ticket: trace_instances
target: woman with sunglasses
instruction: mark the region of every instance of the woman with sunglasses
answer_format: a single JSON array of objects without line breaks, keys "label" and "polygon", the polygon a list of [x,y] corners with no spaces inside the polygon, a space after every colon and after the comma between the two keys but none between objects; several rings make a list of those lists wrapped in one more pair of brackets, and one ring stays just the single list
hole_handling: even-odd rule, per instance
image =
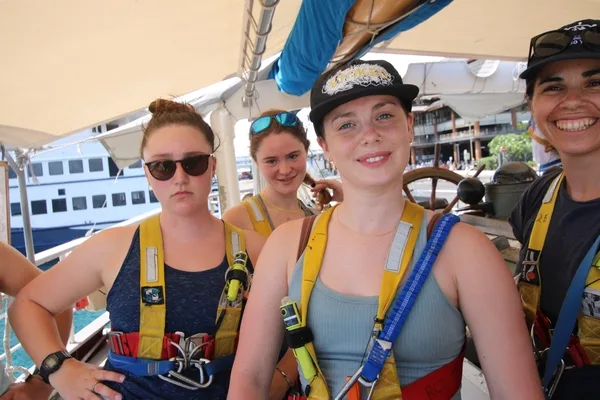
[{"label": "woman with sunglasses", "polygon": [[[298,189],[303,182],[311,186],[313,193],[322,204],[331,201],[327,188],[334,189],[333,200],[341,201],[341,186],[337,181],[321,180],[316,182],[306,173],[307,161],[307,152],[310,144],[303,125],[294,113],[281,110],[268,110],[253,121],[250,128],[250,153],[266,183],[265,187],[260,193],[225,212],[223,219],[243,229],[253,230],[265,236],[269,236],[275,228],[285,222],[306,217],[315,214],[316,210],[309,208],[298,199],[297,194]],[[318,196],[329,196],[323,200]]]},{"label": "woman with sunglasses", "polygon": [[[224,399],[228,389],[231,364],[214,365],[198,357],[220,342],[212,339],[232,314],[229,308],[217,318],[217,309],[222,305],[226,272],[229,277],[229,235],[237,232],[238,248],[244,240],[249,259],[244,270],[251,270],[265,239],[254,232],[235,230],[210,213],[207,202],[217,161],[214,157],[215,137],[211,128],[191,106],[160,99],[149,104],[152,117],[145,129],[140,148],[147,179],[162,207],[160,215],[144,221],[139,225],[106,229],[81,244],[67,258],[33,281],[20,292],[10,312],[11,321],[24,347],[41,370],[40,374],[49,381],[65,400],[101,398],[113,399]],[[111,320],[109,358],[104,369],[69,358],[51,319],[81,298],[104,286],[108,289],[107,306]],[[235,279],[242,280],[243,264]],[[181,365],[179,377],[171,374]],[[233,301],[243,303],[235,292]],[[234,349],[235,332],[229,343]],[[207,378],[208,370],[215,371]]]},{"label": "woman with sunglasses", "polygon": [[600,20],[582,20],[532,38],[527,68],[520,76],[526,80],[526,95],[536,125],[560,157],[563,167],[548,171],[527,189],[509,219],[516,237],[522,244],[516,279],[537,354],[540,359],[540,371],[544,386],[552,399],[600,399],[600,266],[597,240],[600,233]]},{"label": "woman with sunglasses", "polygon": [[[303,390],[308,399],[343,398],[346,382],[350,379],[348,399],[366,399],[372,387],[374,399],[460,399],[465,329],[468,325],[479,350],[491,398],[533,400],[542,398],[528,335],[522,320],[522,312],[510,273],[500,255],[486,236],[471,226],[459,223],[451,230],[436,262],[432,264],[424,254],[433,213],[402,199],[403,176],[413,135],[412,103],[418,93],[417,86],[404,84],[398,71],[387,61],[354,61],[323,73],[311,90],[311,115],[320,145],[337,166],[343,182],[344,202],[320,214],[313,223],[295,221],[282,225],[270,236],[261,254],[253,284],[253,293],[247,305],[228,399],[233,400],[263,399],[267,391],[281,341],[284,322],[289,333],[288,339],[297,350]],[[422,287],[414,302],[404,295],[398,303],[403,307],[405,300],[414,305],[410,314],[397,318],[396,306],[385,311],[400,291],[414,292],[412,284],[404,287],[402,282],[412,282],[413,273],[417,273]],[[381,335],[380,327],[394,328],[401,319],[405,323],[397,338]],[[434,233],[455,217],[448,215],[437,226]],[[421,268],[429,262],[431,274],[420,275]],[[371,377],[358,380],[368,370],[365,363],[368,357]],[[370,353],[370,342],[382,352]],[[255,346],[256,340],[263,340],[263,346]]]}]

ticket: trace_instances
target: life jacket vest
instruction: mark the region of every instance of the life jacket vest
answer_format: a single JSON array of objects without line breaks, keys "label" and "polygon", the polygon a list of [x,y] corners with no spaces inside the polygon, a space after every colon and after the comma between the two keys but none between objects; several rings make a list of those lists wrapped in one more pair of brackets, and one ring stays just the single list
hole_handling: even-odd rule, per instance
[{"label": "life jacket vest", "polygon": [[[542,288],[539,267],[539,262],[556,202],[560,186],[564,179],[564,173],[561,172],[551,183],[544,197],[533,226],[521,273],[518,278],[517,286],[520,294],[528,326],[532,328],[532,338],[535,333],[543,349],[550,347],[552,324],[540,309],[540,301]],[[577,317],[578,335],[572,338],[567,351],[573,363],[579,367],[586,365],[600,365],[600,318],[587,315],[582,310]],[[586,279],[586,288],[584,294],[584,306],[586,298],[597,299],[597,295],[600,291],[600,253],[597,253]]]},{"label": "life jacket vest", "polygon": [[[109,359],[115,366],[140,375],[163,375],[170,372],[168,363],[175,357],[182,357],[178,352],[183,346],[184,339],[181,333],[165,333],[166,313],[166,291],[164,265],[164,250],[159,215],[144,220],[140,225],[140,307],[139,332],[129,333],[113,332],[109,333]],[[248,270],[245,238],[241,229],[223,221],[225,226],[226,252],[229,268],[226,274],[226,282],[219,302],[216,319],[217,331],[214,337],[203,334],[196,338],[193,350],[202,347],[201,358],[208,362],[222,360],[211,366],[211,373],[216,373],[231,368],[236,348],[243,306],[250,288],[253,269]],[[139,368],[147,362],[147,371]],[[202,377],[204,384],[209,379]],[[219,370],[213,369],[217,364]]]},{"label": "life jacket vest", "polygon": [[[406,200],[404,211],[387,259],[379,297],[377,315],[375,319],[374,331],[381,331],[389,308],[394,302],[397,290],[409,266],[419,234],[424,213],[424,208]],[[329,224],[335,205],[317,217],[312,232],[303,225],[303,236],[307,234],[309,238],[304,245],[301,237],[298,255],[304,247],[304,256],[301,289],[300,311],[302,328],[307,327],[309,303],[312,291],[317,280],[322,263],[326,247]],[[436,386],[436,398],[450,398],[459,390],[462,378],[462,364],[465,353],[461,352],[457,358],[439,369],[407,386],[404,390],[408,390],[407,399],[424,398],[431,385]],[[394,399],[402,399],[403,390],[401,389],[393,353],[391,352],[385,363],[378,379],[369,398],[373,400]],[[324,376],[318,365],[316,353],[311,340],[305,344],[316,371],[315,377],[309,378],[310,386],[305,397],[293,397],[295,398],[315,400],[329,400],[331,396]],[[359,399],[360,389],[356,384],[348,394],[350,399]],[[299,366],[303,361],[298,358]]]},{"label": "life jacket vest", "polygon": [[[264,236],[268,237],[272,233],[274,229],[264,202],[260,197],[260,195],[256,195],[244,200],[242,203],[246,208],[254,230]],[[300,202],[301,208],[305,213],[305,215],[315,214]]]}]

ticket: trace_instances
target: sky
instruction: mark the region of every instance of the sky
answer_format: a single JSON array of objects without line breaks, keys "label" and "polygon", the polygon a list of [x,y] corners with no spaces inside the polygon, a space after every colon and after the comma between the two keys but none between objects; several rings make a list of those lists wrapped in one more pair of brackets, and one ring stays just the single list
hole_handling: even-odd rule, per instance
[{"label": "sky", "polygon": [[[412,63],[427,62],[434,62],[443,60],[443,57],[417,56],[389,54],[377,53],[368,53],[361,58],[364,60],[383,59],[388,61],[394,65],[402,76],[407,72],[408,65]],[[248,135],[250,124],[247,119],[238,121],[235,127],[235,138],[234,142],[236,157],[249,156],[249,144]],[[297,115],[303,124],[308,130],[308,138],[311,143],[311,148],[315,149],[319,148],[316,140],[316,136],[308,117],[309,109],[307,108],[300,111]]]}]

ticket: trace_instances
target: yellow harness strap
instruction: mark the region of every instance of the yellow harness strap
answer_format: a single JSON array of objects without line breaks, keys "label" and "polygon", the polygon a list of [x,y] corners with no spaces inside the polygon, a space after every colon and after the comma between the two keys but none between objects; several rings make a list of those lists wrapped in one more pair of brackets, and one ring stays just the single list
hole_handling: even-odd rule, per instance
[{"label": "yellow harness strap", "polygon": [[139,332],[140,336],[139,341],[138,358],[160,360],[162,355],[163,339],[165,331],[166,313],[164,263],[164,257],[163,246],[159,215],[155,215],[143,221],[140,226],[140,287],[141,291]]},{"label": "yellow harness strap", "polygon": [[[217,324],[218,328],[215,337],[215,358],[229,355],[234,353],[235,351],[242,313],[242,307],[244,300],[244,294],[241,289],[235,301],[231,302],[227,300],[228,288],[228,284],[226,284],[222,293],[217,312]],[[242,230],[224,221],[225,226],[226,242],[226,252],[229,266],[233,265],[235,255],[239,252],[246,252],[245,238]],[[247,270],[248,277],[248,287],[249,289],[251,277]]]},{"label": "yellow harness strap", "polygon": [[564,178],[564,174],[562,172],[553,180],[544,197],[533,226],[525,259],[523,263],[524,270],[521,276],[525,278],[520,280],[518,287],[524,306],[525,313],[528,324],[532,324],[535,319],[539,304],[541,293],[541,282],[539,270],[539,262],[541,254],[551,220],[560,186]]},{"label": "yellow harness strap", "polygon": [[258,199],[254,196],[241,203],[245,206],[251,221],[254,230],[264,236],[268,237],[272,232],[271,226],[269,222],[267,214],[267,210],[263,207]]},{"label": "yellow harness strap", "polygon": [[[378,307],[376,329],[381,329],[388,309],[392,303],[403,276],[407,270],[412,257],[419,233],[424,212],[423,208],[413,203],[405,201],[405,208],[392,247],[398,244],[402,244],[402,248],[390,249],[381,285]],[[327,243],[328,226],[335,206],[319,215],[304,254],[303,271],[301,290],[301,310],[302,326],[306,326],[309,303],[310,297],[321,267]],[[386,361],[372,398],[373,400],[392,399],[401,399],[401,393],[400,384],[397,376],[395,362],[392,354]],[[330,396],[325,378],[319,368],[313,343],[308,343],[306,346],[317,369],[317,374],[310,383],[310,392],[308,398],[316,400],[329,400]],[[401,258],[394,259],[394,255],[402,254]]]},{"label": "yellow harness strap", "polygon": [[[521,296],[526,318],[529,325],[533,324],[540,304],[541,290],[541,279],[539,269],[539,262],[560,187],[565,176],[561,172],[552,182],[545,195],[533,226],[525,259],[523,263],[523,271],[519,279],[518,289]],[[580,313],[578,317],[578,336],[582,347],[592,365],[600,365],[600,319]],[[600,253],[597,254],[586,279],[586,290],[600,291]]]},{"label": "yellow harness strap", "polygon": [[[140,285],[141,291],[140,310],[139,343],[138,358],[160,360],[162,355],[163,339],[165,333],[166,313],[166,292],[164,272],[164,253],[159,214],[142,221],[140,228]],[[241,315],[244,293],[240,292],[237,300],[233,302],[227,302],[228,285],[225,285],[217,313],[217,321],[218,327],[215,337],[215,358],[229,355],[234,353]],[[242,230],[224,221],[225,230],[227,259],[230,267],[233,263],[235,254],[246,251],[245,240]]]}]

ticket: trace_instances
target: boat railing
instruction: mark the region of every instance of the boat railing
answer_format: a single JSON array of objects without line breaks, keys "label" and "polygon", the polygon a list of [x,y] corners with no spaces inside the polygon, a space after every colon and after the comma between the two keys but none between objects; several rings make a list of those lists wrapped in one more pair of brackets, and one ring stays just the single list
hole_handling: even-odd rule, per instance
[{"label": "boat railing", "polygon": [[[74,331],[74,323],[72,324],[70,336],[66,347],[68,352],[72,353],[76,351],[87,342],[90,338],[95,337],[102,332],[109,322],[109,313],[105,311],[78,332]],[[0,323],[4,319],[5,326],[4,343],[4,347],[3,352],[0,356],[0,361],[4,363],[9,377],[13,377],[14,373],[24,372],[24,368],[20,366],[12,366],[12,355],[23,347],[20,342],[10,347],[10,330],[8,324],[8,318],[6,313],[12,299],[8,296],[2,294],[2,301],[5,305],[4,312],[0,319]],[[49,262],[60,261],[66,257],[73,250],[91,237],[91,235],[79,238],[44,251],[36,253],[34,258],[36,266],[40,266]],[[107,229],[137,224],[143,220],[159,213],[162,209],[158,205],[157,208],[106,228]],[[220,211],[218,193],[211,193],[209,196],[209,208],[212,214],[220,216]],[[251,192],[253,188],[247,187],[240,193]],[[18,380],[24,379],[27,376],[23,373]],[[29,373],[35,368],[31,367]]]}]

